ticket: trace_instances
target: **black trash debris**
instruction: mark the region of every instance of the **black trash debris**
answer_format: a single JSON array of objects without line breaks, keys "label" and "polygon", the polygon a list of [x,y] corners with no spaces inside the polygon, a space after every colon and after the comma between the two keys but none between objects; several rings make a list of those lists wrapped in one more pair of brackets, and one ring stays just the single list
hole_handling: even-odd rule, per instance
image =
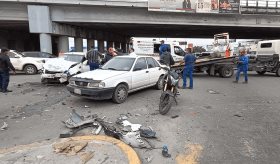
[{"label": "black trash debris", "polygon": [[162,155],[167,158],[170,158],[172,156],[168,153],[168,149],[167,145],[164,145],[162,151]]},{"label": "black trash debris", "polygon": [[156,138],[156,132],[152,131],[154,130],[148,129],[140,129],[140,136],[146,138]]}]

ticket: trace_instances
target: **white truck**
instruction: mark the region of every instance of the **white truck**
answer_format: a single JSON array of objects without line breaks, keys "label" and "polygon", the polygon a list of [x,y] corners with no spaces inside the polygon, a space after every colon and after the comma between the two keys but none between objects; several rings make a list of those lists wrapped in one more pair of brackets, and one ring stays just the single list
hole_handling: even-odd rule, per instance
[{"label": "white truck", "polygon": [[276,73],[277,76],[280,76],[280,40],[268,40],[264,41],[259,41],[257,47],[256,63],[252,64],[251,69],[252,70],[256,71],[258,74],[262,75],[266,73],[266,72],[275,73]]},{"label": "white truck", "polygon": [[[136,38],[131,38],[130,46],[134,48],[136,54],[140,56],[143,55],[147,56],[152,56],[156,59],[159,60],[159,48],[161,44],[160,41],[160,39],[152,39],[142,38],[144,39]],[[169,48],[171,54],[175,62],[177,62],[183,60],[184,58],[185,53],[183,49],[186,47],[187,42],[181,41],[183,42],[177,41],[165,41],[165,43]]]}]

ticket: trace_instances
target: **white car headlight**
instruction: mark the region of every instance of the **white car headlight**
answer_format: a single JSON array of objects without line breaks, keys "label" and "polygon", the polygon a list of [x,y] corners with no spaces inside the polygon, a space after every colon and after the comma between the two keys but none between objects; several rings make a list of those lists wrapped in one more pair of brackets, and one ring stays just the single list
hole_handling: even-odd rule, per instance
[{"label": "white car headlight", "polygon": [[97,81],[92,82],[88,83],[88,88],[104,88],[105,87],[105,83],[103,82]]}]

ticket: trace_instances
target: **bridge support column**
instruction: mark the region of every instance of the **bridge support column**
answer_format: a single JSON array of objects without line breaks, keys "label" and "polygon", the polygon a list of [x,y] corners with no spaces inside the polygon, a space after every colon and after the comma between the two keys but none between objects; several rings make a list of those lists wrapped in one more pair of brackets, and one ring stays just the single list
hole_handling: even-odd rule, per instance
[{"label": "bridge support column", "polygon": [[83,39],[81,38],[74,38],[75,46],[75,51],[78,52],[83,52]]},{"label": "bridge support column", "polygon": [[40,37],[40,51],[43,52],[52,53],[52,39],[50,34],[41,33],[39,37]]},{"label": "bridge support column", "polygon": [[121,49],[124,51],[122,52],[127,52],[127,44],[124,42],[121,43]]},{"label": "bridge support column", "polygon": [[94,50],[95,46],[95,42],[94,39],[87,39],[87,50],[89,50],[93,48]]},{"label": "bridge support column", "polygon": [[110,41],[107,41],[107,48],[112,47],[114,47],[114,42]]},{"label": "bridge support column", "polygon": [[98,51],[102,53],[104,52],[104,41],[102,40],[98,40]]},{"label": "bridge support column", "polygon": [[59,36],[58,41],[58,49],[59,53],[64,53],[69,51],[69,43],[68,36]]}]

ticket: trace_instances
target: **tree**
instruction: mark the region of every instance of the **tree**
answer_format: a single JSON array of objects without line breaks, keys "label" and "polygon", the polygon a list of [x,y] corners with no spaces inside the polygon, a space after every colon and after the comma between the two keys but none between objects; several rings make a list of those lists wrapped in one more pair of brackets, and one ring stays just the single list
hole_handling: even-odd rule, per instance
[{"label": "tree", "polygon": [[199,53],[206,52],[206,49],[201,46],[194,46],[193,49],[194,54],[195,53]]}]

